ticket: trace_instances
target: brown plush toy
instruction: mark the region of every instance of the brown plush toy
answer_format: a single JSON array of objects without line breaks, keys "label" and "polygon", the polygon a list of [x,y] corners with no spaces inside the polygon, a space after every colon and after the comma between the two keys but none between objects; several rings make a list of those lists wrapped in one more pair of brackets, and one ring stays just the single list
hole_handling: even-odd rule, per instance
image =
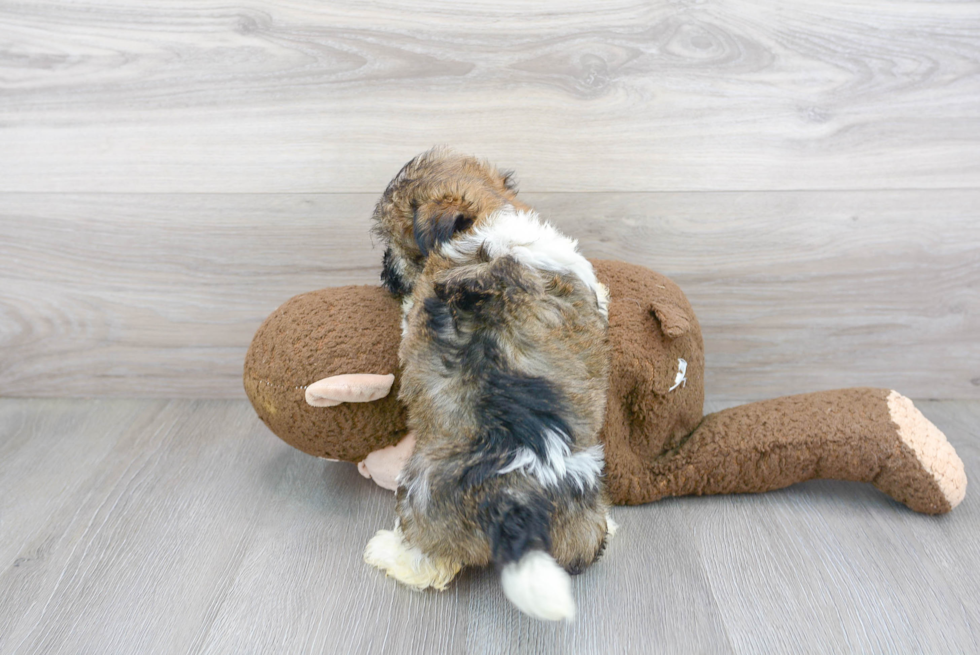
[{"label": "brown plush toy", "polygon": [[[702,416],[704,356],[700,327],[685,296],[671,280],[641,267],[618,262],[594,261],[595,273],[610,288],[609,334],[613,352],[607,414],[603,434],[608,494],[616,504],[639,504],[677,495],[763,492],[819,477],[867,482],[916,511],[932,514],[948,512],[964,498],[966,482],[963,464],[943,434],[902,395],[888,389],[854,388],[784,397],[753,403]],[[273,313],[257,331],[245,360],[244,387],[259,416],[281,439],[310,455],[358,463],[360,472],[391,489],[398,471],[415,443],[407,433],[405,408],[396,400],[399,383],[398,353],[401,313],[397,302],[379,287],[359,286],[319,290],[292,298]]]}]

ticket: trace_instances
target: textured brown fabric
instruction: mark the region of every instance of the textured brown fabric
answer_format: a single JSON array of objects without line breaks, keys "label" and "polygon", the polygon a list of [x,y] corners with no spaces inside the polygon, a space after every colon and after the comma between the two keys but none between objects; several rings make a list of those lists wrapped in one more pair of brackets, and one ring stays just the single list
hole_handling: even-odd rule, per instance
[{"label": "textured brown fabric", "polygon": [[[607,490],[613,503],[622,504],[648,501],[640,500],[648,491],[640,486],[651,461],[680,443],[700,422],[703,409],[703,381],[704,359],[700,328],[689,304],[680,289],[668,278],[638,266],[608,261],[595,261],[597,276],[610,288],[610,339],[613,349],[607,413],[602,439],[605,446]],[[679,358],[687,362],[687,382],[670,392],[677,375]]]},{"label": "textured brown fabric", "polygon": [[[682,291],[667,278],[644,268],[620,262],[595,261],[596,274],[610,288],[610,339],[613,351],[607,415],[602,437],[605,446],[607,488],[616,504],[641,504],[667,496],[767,491],[817,477],[866,481],[918,512],[939,513],[951,509],[936,482],[900,438],[887,408],[888,389],[848,389],[785,397],[736,407],[703,418],[704,358],[700,327]],[[246,357],[244,379],[246,391],[260,417],[282,440],[311,455],[358,462],[372,451],[398,442],[406,432],[405,409],[397,400],[400,377],[397,361],[401,318],[399,305],[380,287],[361,286],[326,289],[297,296],[280,307],[260,327]],[[388,397],[371,403],[349,403],[327,408],[310,407],[304,400],[304,387],[324,377],[347,373],[395,374],[395,383]],[[686,381],[675,388],[680,358],[687,362]]]}]

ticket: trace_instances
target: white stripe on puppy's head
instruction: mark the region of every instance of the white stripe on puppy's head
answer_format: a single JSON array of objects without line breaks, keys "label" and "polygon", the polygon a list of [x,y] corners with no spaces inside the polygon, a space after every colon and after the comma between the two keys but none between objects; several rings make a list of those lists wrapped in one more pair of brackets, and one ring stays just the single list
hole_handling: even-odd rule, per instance
[{"label": "white stripe on puppy's head", "polygon": [[534,210],[520,210],[508,205],[489,216],[473,228],[442,244],[441,254],[456,263],[463,264],[473,262],[481,248],[491,258],[509,255],[526,267],[557,273],[574,275],[595,293],[600,312],[608,319],[608,289],[598,281],[591,264],[578,250],[577,241],[562,234],[548,222],[543,222]]}]

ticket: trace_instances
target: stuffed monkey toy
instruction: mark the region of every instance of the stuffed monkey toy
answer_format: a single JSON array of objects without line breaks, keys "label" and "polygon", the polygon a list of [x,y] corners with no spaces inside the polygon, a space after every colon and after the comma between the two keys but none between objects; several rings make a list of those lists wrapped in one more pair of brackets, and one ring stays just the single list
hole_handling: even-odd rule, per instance
[{"label": "stuffed monkey toy", "polygon": [[[700,326],[684,294],[670,279],[638,266],[612,261],[592,261],[598,278],[610,289],[609,326],[612,360],[607,411],[602,437],[606,459],[605,477],[609,499],[618,504],[642,504],[670,496],[772,491],[809,479],[826,478],[868,482],[918,513],[947,513],[963,499],[967,482],[962,462],[944,435],[917,410],[909,399],[889,389],[853,388],[782,397],[744,405],[702,416],[704,358]],[[398,364],[401,313],[398,303],[381,287],[354,286],[326,289],[296,296],[277,309],[260,327],[245,358],[244,387],[256,411],[272,431],[289,444],[314,456],[357,463],[362,474],[393,490],[398,471],[411,454],[414,440],[407,432],[405,408],[397,400],[400,375]]]}]

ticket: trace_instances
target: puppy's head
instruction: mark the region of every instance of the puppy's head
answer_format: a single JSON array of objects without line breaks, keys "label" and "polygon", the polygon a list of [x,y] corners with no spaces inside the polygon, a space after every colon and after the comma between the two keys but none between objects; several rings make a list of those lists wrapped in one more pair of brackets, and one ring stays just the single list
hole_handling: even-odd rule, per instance
[{"label": "puppy's head", "polygon": [[458,154],[447,148],[437,147],[419,155],[407,163],[389,184],[374,210],[374,231],[386,246],[382,281],[391,292],[400,295],[410,293],[429,253],[456,235],[472,228],[495,211],[508,204],[523,209],[528,208],[516,199],[517,190],[510,173],[501,172],[494,166],[480,159]]}]

